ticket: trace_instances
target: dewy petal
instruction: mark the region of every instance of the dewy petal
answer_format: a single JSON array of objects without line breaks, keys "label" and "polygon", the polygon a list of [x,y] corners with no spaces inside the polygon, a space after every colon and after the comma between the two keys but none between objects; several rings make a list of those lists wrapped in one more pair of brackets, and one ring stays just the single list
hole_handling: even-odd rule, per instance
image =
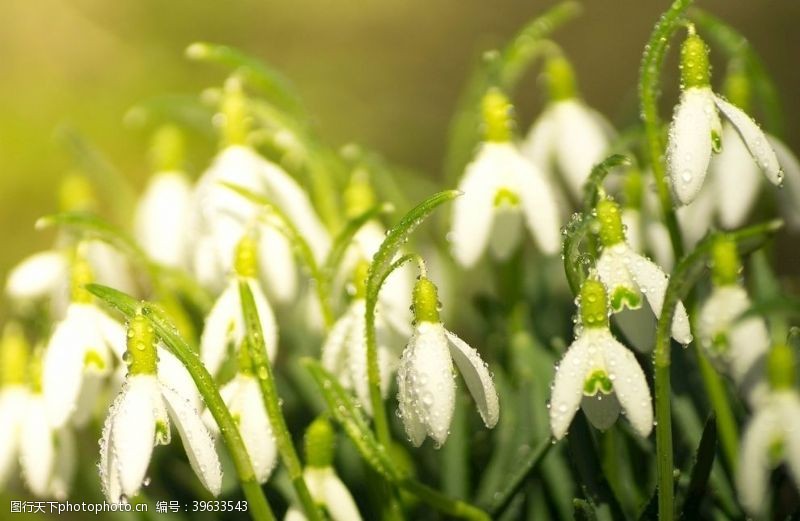
[{"label": "dewy petal", "polygon": [[769,143],[766,135],[748,115],[737,107],[718,96],[714,96],[714,101],[721,112],[735,128],[758,166],[772,183],[779,186],[783,180],[783,173],[775,153]]},{"label": "dewy petal", "polygon": [[45,251],[27,257],[10,271],[6,283],[6,292],[12,299],[29,300],[44,298],[54,293],[67,278],[68,270],[68,263],[66,257],[63,253],[55,251]]},{"label": "dewy petal", "polygon": [[495,170],[502,167],[504,154],[497,144],[482,144],[476,157],[468,166],[458,188],[464,194],[453,201],[452,230],[449,235],[453,254],[457,262],[467,269],[475,264],[486,249],[494,216],[494,200],[497,189],[497,176]]},{"label": "dewy petal", "polygon": [[556,123],[554,143],[557,162],[573,195],[577,198],[581,197],[584,184],[594,165],[602,160],[608,147],[608,137],[598,118],[598,114],[593,111],[580,101],[575,98],[554,103],[552,110]]},{"label": "dewy petal", "polygon": [[[612,309],[615,313],[621,311],[625,308],[636,309],[641,308],[641,296],[638,289],[627,268],[626,264],[627,252],[632,251],[629,246],[623,243],[608,247],[603,250],[596,264],[596,268],[600,279],[607,288]],[[619,298],[614,298],[619,294],[623,295]]]},{"label": "dewy petal", "polygon": [[760,179],[758,168],[750,158],[750,153],[730,123],[726,122],[723,126],[722,136],[724,147],[720,153],[712,159],[709,172],[714,182],[715,197],[717,201],[720,224],[726,229],[733,229],[741,226],[745,221],[752,208],[760,190]]},{"label": "dewy petal", "polygon": [[329,473],[322,482],[324,502],[327,512],[333,521],[361,521],[361,515],[352,496],[346,487],[335,473],[332,468],[328,467]]},{"label": "dewy petal", "polygon": [[[626,256],[626,265],[632,277],[647,300],[656,317],[660,317],[668,283],[668,277],[661,268],[650,260],[628,249]],[[682,303],[678,302],[675,311],[671,330],[672,338],[684,345],[688,345],[692,340],[688,315]]]},{"label": "dewy petal", "polygon": [[191,376],[186,368],[175,355],[173,355],[160,341],[157,347],[158,362],[157,363],[157,377],[161,386],[166,386],[184,398],[190,401],[195,408],[200,409],[203,403],[196,386]]},{"label": "dewy petal", "polygon": [[487,367],[476,350],[470,346],[456,335],[446,330],[445,335],[449,341],[450,353],[464,380],[471,395],[472,395],[482,419],[487,427],[492,428],[496,425],[499,418],[499,401],[492,377]]},{"label": "dewy petal", "polygon": [[761,510],[767,490],[770,467],[768,454],[770,447],[776,436],[780,434],[780,422],[784,420],[774,414],[774,410],[767,405],[765,409],[757,411],[748,424],[743,433],[740,453],[740,457],[736,479],[739,499],[748,512],[755,513]]},{"label": "dewy petal", "polygon": [[618,419],[621,408],[620,404],[614,392],[607,395],[601,392],[598,392],[593,396],[583,395],[580,407],[592,425],[599,430],[604,431],[610,428]]},{"label": "dewy petal", "polygon": [[549,409],[551,430],[554,438],[560,439],[565,436],[575,414],[580,406],[583,395],[584,380],[589,362],[589,347],[588,339],[581,335],[572,344],[556,367],[555,377],[553,382]]},{"label": "dewy petal", "polygon": [[713,95],[709,88],[699,88],[693,87],[685,90],[682,94],[670,127],[667,154],[667,168],[673,191],[681,204],[690,204],[698,194],[705,178],[712,152],[712,117],[714,113]]},{"label": "dewy petal", "polygon": [[[372,415],[372,406],[370,397],[367,364],[367,350],[365,334],[366,330],[365,309],[365,302],[362,298],[351,304],[352,321],[345,344],[347,370],[354,392],[367,413]],[[380,374],[381,382],[387,381],[388,374]],[[381,363],[378,368],[381,369]]]},{"label": "dewy petal", "polygon": [[651,432],[653,425],[653,412],[650,391],[643,371],[633,353],[609,335],[603,346],[603,352],[606,363],[606,369],[613,385],[614,393],[629,421],[636,431],[643,437],[647,437]]},{"label": "dewy petal", "polygon": [[771,146],[774,151],[785,174],[784,179],[784,189],[780,190],[778,194],[782,204],[782,212],[786,217],[787,223],[792,229],[796,229],[800,228],[800,163],[792,151],[782,142],[773,136],[767,135],[768,139]]},{"label": "dewy petal", "polygon": [[238,374],[230,384],[236,386],[235,394],[231,398],[228,404],[232,414],[237,419],[238,427],[258,481],[263,484],[268,480],[277,462],[277,447],[274,434],[263,404],[263,400],[258,383],[253,376]]},{"label": "dewy petal", "polygon": [[0,393],[0,433],[0,489],[5,488],[5,484],[14,468],[21,440],[21,426],[27,414],[28,400],[28,392],[23,386],[6,386]]},{"label": "dewy petal", "polygon": [[278,302],[289,303],[297,296],[297,273],[293,251],[288,239],[282,233],[271,226],[263,225],[260,229],[260,235],[258,243],[258,259],[260,270],[260,275],[264,281],[267,292]]},{"label": "dewy petal", "polygon": [[136,239],[148,255],[157,262],[176,268],[184,267],[186,262],[188,235],[188,216],[192,187],[186,175],[179,171],[158,172],[152,177],[138,204],[134,220],[134,227]]},{"label": "dewy petal", "polygon": [[[677,218],[683,233],[683,242],[687,249],[693,249],[696,244],[707,234],[711,227],[715,212],[719,203],[716,191],[716,179],[713,178],[706,181],[699,193],[693,201],[687,205],[676,209]],[[666,244],[670,244],[668,234]]]},{"label": "dewy petal", "polygon": [[427,429],[421,418],[420,411],[415,402],[415,395],[413,391],[414,380],[412,378],[413,369],[410,356],[402,356],[397,374],[399,414],[403,422],[404,428],[412,445],[416,447],[421,446],[424,441],[427,434]]},{"label": "dewy petal", "polygon": [[28,401],[28,409],[22,425],[20,462],[27,485],[35,496],[42,498],[50,497],[50,483],[56,456],[53,436],[53,432],[48,422],[47,414],[44,402],[38,395]]},{"label": "dewy petal", "polygon": [[198,412],[191,403],[171,390],[162,386],[161,391],[170,415],[179,432],[191,466],[205,487],[215,496],[219,495],[221,487],[222,473],[220,462],[213,441]]},{"label": "dewy petal", "polygon": [[523,213],[528,227],[539,249],[546,254],[553,254],[559,251],[561,247],[561,235],[560,231],[561,221],[555,193],[550,183],[539,168],[519,155],[515,153],[516,166],[515,171],[518,178],[518,188]]},{"label": "dewy petal", "polygon": [[130,498],[137,494],[143,483],[156,441],[156,417],[154,410],[160,400],[158,385],[155,375],[135,375],[129,377],[122,391],[122,397],[111,414],[113,415],[112,448],[117,463],[122,493]]},{"label": "dewy petal", "polygon": [[642,224],[643,218],[641,213],[638,209],[626,207],[622,209],[621,218],[625,231],[626,241],[633,250],[640,253],[644,252],[643,230]]},{"label": "dewy petal", "polygon": [[100,447],[100,459],[98,466],[102,489],[108,503],[119,503],[122,493],[118,465],[112,442],[114,431],[114,421],[118,407],[124,396],[124,392],[117,395],[117,396],[104,422],[101,439],[99,443]]},{"label": "dewy petal", "polygon": [[301,510],[294,506],[290,506],[286,512],[283,521],[307,521],[307,519]]},{"label": "dewy petal", "polygon": [[94,306],[87,307],[87,312],[92,315],[95,325],[103,339],[103,343],[121,360],[127,347],[127,339],[125,327],[119,322],[113,319],[106,313],[100,309]]},{"label": "dewy petal", "polygon": [[415,429],[408,426],[406,416],[410,408],[425,427],[428,435],[440,446],[446,441],[455,407],[455,387],[452,361],[448,348],[443,326],[439,323],[421,322],[416,326],[416,330],[404,352],[401,366],[407,365],[404,377],[405,381],[401,393],[400,406],[407,432],[411,438],[415,439]]}]

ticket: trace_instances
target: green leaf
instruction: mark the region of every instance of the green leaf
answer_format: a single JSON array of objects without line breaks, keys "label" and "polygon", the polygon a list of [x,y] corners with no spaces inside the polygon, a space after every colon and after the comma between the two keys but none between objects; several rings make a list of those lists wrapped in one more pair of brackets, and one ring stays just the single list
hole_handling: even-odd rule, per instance
[{"label": "green leaf", "polygon": [[386,451],[378,442],[371,430],[361,408],[357,406],[353,398],[329,372],[316,360],[309,358],[303,358],[300,362],[311,374],[324,398],[335,421],[340,425],[351,440],[367,464],[382,476],[392,482],[398,481],[402,476],[395,467]]},{"label": "green leaf", "polygon": [[506,485],[504,489],[494,495],[488,510],[493,516],[497,516],[508,504],[509,502],[520,489],[530,475],[537,470],[539,464],[554,444],[551,438],[547,437],[523,456],[518,455],[521,459],[516,467],[507,478]]},{"label": "green leaf", "polygon": [[187,48],[186,53],[189,58],[201,61],[218,64],[228,68],[240,76],[249,84],[263,93],[272,103],[296,117],[305,118],[305,111],[299,96],[289,81],[279,72],[267,66],[260,60],[232,47],[206,42],[197,42],[192,44]]},{"label": "green leaf", "polygon": [[196,353],[180,336],[176,327],[155,305],[144,301],[139,301],[124,293],[109,287],[90,283],[86,289],[118,311],[129,321],[140,310],[149,321],[164,344],[179,360],[186,368],[201,395],[206,406],[219,426],[223,440],[234,462],[237,474],[254,519],[265,520],[273,520],[274,516],[258,483],[237,425],[226,406],[213,379]]},{"label": "green leaf", "polygon": [[680,519],[687,521],[700,518],[700,508],[703,499],[706,494],[707,486],[715,456],[717,442],[716,427],[716,421],[713,413],[706,421],[702,436],[696,453],[688,487],[682,508]]}]

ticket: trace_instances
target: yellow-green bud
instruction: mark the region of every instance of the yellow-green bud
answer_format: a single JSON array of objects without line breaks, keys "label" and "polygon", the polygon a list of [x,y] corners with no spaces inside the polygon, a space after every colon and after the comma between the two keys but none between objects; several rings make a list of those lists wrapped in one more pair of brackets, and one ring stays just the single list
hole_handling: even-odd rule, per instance
[{"label": "yellow-green bud", "polygon": [[231,78],[226,82],[221,104],[221,108],[223,131],[223,143],[225,146],[242,145],[246,143],[250,128],[247,100],[239,80],[235,78]]},{"label": "yellow-green bud", "polygon": [[552,101],[561,101],[571,99],[577,97],[577,91],[574,70],[569,61],[559,53],[548,58],[545,67],[545,72],[549,95]]},{"label": "yellow-green bud", "polygon": [[23,332],[20,326],[14,323],[10,323],[4,327],[2,340],[0,340],[0,374],[2,378],[0,385],[4,386],[13,385],[23,385],[26,380],[28,357],[30,348]]},{"label": "yellow-green bud", "polygon": [[129,375],[146,374],[156,374],[157,366],[156,336],[154,329],[148,320],[139,311],[130,321],[128,325],[127,338],[127,351],[124,358],[129,368]]},{"label": "yellow-green bud", "polygon": [[416,322],[423,322],[440,323],[439,313],[438,290],[434,283],[424,276],[418,279],[414,287],[413,294],[413,309]]},{"label": "yellow-green bud", "polygon": [[736,243],[728,237],[721,235],[716,238],[712,245],[712,281],[715,286],[723,286],[736,284],[738,282],[741,265]]},{"label": "yellow-green bud", "polygon": [[608,299],[607,292],[604,285],[598,279],[589,278],[583,284],[580,291],[580,310],[581,322],[585,328],[609,328],[608,311]]},{"label": "yellow-green bud", "polygon": [[255,239],[248,234],[245,234],[238,243],[235,250],[234,266],[235,272],[238,276],[248,278],[256,278],[258,273],[258,262],[257,245]]},{"label": "yellow-green bud", "polygon": [[68,212],[79,211],[86,212],[93,211],[96,207],[96,198],[92,185],[85,175],[78,172],[70,172],[62,179],[59,189],[59,207],[62,212]]},{"label": "yellow-green bud", "polygon": [[710,72],[709,53],[708,48],[704,41],[690,27],[690,33],[684,41],[681,47],[681,60],[680,64],[681,74],[682,88],[686,89],[694,87],[710,87]]},{"label": "yellow-green bud", "polygon": [[513,108],[507,96],[498,88],[491,88],[485,94],[482,101],[482,114],[484,129],[484,139],[488,142],[508,142],[511,140],[514,128]]},{"label": "yellow-green bud", "polygon": [[600,199],[596,207],[596,212],[600,227],[600,236],[601,242],[604,247],[610,247],[625,241],[624,227],[622,223],[619,205],[610,198]]},{"label": "yellow-green bud", "polygon": [[768,355],[767,364],[767,368],[769,383],[773,390],[785,390],[793,388],[795,383],[795,357],[792,347],[785,343],[781,343],[773,346]]},{"label": "yellow-green bud", "polygon": [[376,203],[376,196],[369,182],[369,174],[361,168],[352,173],[350,181],[343,194],[346,216],[349,220],[355,218],[372,208]]},{"label": "yellow-green bud", "polygon": [[92,300],[92,294],[87,290],[85,286],[95,281],[94,278],[92,268],[86,259],[80,253],[75,252],[72,261],[70,279],[70,293],[72,302],[81,303],[90,303]]},{"label": "yellow-green bud", "polygon": [[182,170],[185,153],[185,145],[183,133],[176,125],[163,125],[153,134],[150,155],[154,172],[175,171]]},{"label": "yellow-green bud", "polygon": [[310,424],[305,433],[304,442],[306,461],[307,467],[323,468],[331,466],[333,461],[335,445],[335,433],[329,421],[324,417],[320,416]]}]

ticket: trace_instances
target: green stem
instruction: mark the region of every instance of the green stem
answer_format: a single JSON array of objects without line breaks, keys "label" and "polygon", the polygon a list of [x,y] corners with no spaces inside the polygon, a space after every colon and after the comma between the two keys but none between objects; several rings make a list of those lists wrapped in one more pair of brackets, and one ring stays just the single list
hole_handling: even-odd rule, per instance
[{"label": "green stem", "polygon": [[196,353],[178,334],[175,326],[154,307],[148,303],[143,303],[119,291],[101,285],[89,284],[86,289],[118,310],[130,321],[140,309],[153,326],[158,336],[186,368],[197,388],[204,402],[220,429],[221,435],[231,457],[251,514],[252,518],[258,521],[270,521],[276,519],[257,480],[248,454],[237,425],[225,404],[213,379]]},{"label": "green stem", "polygon": [[257,378],[268,417],[274,433],[279,453],[294,487],[295,491],[308,519],[314,521],[322,521],[322,517],[308,489],[303,477],[303,468],[292,441],[282,410],[264,340],[260,321],[251,290],[246,281],[239,280],[239,290],[247,335],[247,348],[249,348],[254,371]]},{"label": "green stem", "polygon": [[717,429],[725,458],[729,469],[735,476],[738,463],[738,453],[739,439],[737,425],[728,398],[723,381],[701,350],[696,350],[698,364],[704,383],[707,395],[715,413]]},{"label": "green stem", "polygon": [[668,360],[666,365],[656,365],[654,374],[655,394],[657,471],[658,477],[658,505],[659,519],[668,520],[674,518],[673,461],[673,455],[670,398],[670,366]]},{"label": "green stem", "polygon": [[680,259],[683,255],[683,243],[680,230],[673,207],[671,194],[667,183],[663,152],[662,125],[658,111],[658,99],[660,91],[660,78],[661,70],[670,37],[680,28],[684,12],[693,0],[675,0],[656,25],[646,46],[641,65],[639,84],[640,112],[644,124],[647,141],[647,152],[649,156],[664,219],[668,229],[675,259]]},{"label": "green stem", "polygon": [[453,516],[468,520],[477,521],[490,521],[491,517],[487,513],[480,509],[463,501],[451,498],[430,487],[410,478],[400,479],[398,484],[401,488],[415,495],[441,512]]}]

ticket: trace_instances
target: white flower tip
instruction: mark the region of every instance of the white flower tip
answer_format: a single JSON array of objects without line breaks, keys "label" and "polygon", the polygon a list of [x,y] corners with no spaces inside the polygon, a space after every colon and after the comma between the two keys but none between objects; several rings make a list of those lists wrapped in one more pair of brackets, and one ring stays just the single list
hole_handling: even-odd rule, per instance
[{"label": "white flower tip", "polygon": [[209,45],[203,42],[194,42],[187,47],[185,53],[186,57],[190,59],[199,60],[204,58],[208,56],[210,52],[210,48]]},{"label": "white flower tip", "polygon": [[499,420],[499,401],[492,377],[485,362],[481,358],[477,351],[453,333],[445,330],[450,346],[450,353],[458,368],[475,402],[482,419],[488,428],[493,428]]}]

